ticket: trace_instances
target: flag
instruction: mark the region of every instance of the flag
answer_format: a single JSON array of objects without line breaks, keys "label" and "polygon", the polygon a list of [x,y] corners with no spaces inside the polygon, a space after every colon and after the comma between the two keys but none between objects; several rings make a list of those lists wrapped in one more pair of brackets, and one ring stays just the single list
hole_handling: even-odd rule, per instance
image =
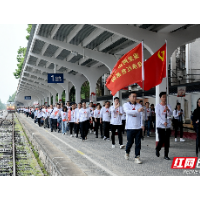
[{"label": "flag", "polygon": [[110,75],[107,79],[106,82],[106,86],[111,92],[113,96],[121,89],[128,86],[129,85],[142,81],[142,63],[143,59],[142,50],[142,45],[141,43],[127,53],[120,59],[119,60],[113,69]]},{"label": "flag", "polygon": [[[164,44],[159,50],[152,55],[149,59],[144,62],[144,90],[149,90],[154,87],[158,85],[162,82],[162,79],[166,77],[166,44]],[[142,89],[143,87],[143,86],[142,82],[137,82],[138,86],[139,84]]]}]

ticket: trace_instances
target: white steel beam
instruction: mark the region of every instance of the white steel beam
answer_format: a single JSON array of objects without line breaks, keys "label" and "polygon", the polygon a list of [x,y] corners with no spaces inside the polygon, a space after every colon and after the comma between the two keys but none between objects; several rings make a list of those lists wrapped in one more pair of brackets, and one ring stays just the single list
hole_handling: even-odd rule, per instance
[{"label": "white steel beam", "polygon": [[166,25],[168,26],[161,28],[163,29],[158,30],[158,32],[163,33],[170,33],[170,32],[182,27],[183,26],[187,24],[169,24],[171,25]]},{"label": "white steel beam", "polygon": [[51,38],[53,38],[56,34],[61,25],[62,24],[59,24],[55,25],[51,32]]},{"label": "white steel beam", "polygon": [[104,32],[104,30],[97,28],[89,35],[89,36],[82,41],[82,46],[85,47],[86,46],[92,41],[96,38],[102,33]]},{"label": "white steel beam", "polygon": [[[96,51],[91,50],[89,49],[85,49],[84,51],[86,56],[93,59],[103,63],[108,67],[111,72],[113,68],[116,63],[116,58],[112,55]],[[49,39],[51,38],[47,38],[40,36],[35,36],[36,38],[45,42],[62,48],[67,50],[76,52],[81,55],[83,55],[83,47],[77,46],[69,43],[65,43],[60,41]]]},{"label": "white steel beam", "polygon": [[75,26],[68,36],[67,35],[66,42],[68,43],[76,36],[79,31],[83,28],[84,24],[79,24]]}]

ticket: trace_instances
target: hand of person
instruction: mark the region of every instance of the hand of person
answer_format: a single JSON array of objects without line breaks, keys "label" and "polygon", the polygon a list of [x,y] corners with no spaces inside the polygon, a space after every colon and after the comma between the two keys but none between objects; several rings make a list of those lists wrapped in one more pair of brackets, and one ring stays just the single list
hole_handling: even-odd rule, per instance
[{"label": "hand of person", "polygon": [[182,113],[178,113],[179,117],[181,114]]},{"label": "hand of person", "polygon": [[164,126],[167,126],[167,122],[166,123],[165,121]]},{"label": "hand of person", "polygon": [[121,113],[119,113],[119,115],[124,115]]},{"label": "hand of person", "polygon": [[97,122],[97,119],[95,119],[95,122]]},{"label": "hand of person", "polygon": [[143,125],[142,128],[143,132],[145,129],[145,127]]},{"label": "hand of person", "polygon": [[197,120],[196,123],[199,123],[199,120]]},{"label": "hand of person", "polygon": [[143,112],[144,110],[144,108],[142,107],[138,109],[138,112]]},{"label": "hand of person", "polygon": [[102,120],[100,120],[100,123],[102,123]]}]

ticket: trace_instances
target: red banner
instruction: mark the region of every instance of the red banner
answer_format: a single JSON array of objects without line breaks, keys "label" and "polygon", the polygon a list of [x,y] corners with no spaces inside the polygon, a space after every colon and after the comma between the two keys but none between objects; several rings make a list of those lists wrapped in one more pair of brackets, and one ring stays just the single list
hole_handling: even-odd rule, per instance
[{"label": "red banner", "polygon": [[[166,44],[164,44],[159,50],[152,55],[149,59],[144,62],[144,90],[149,90],[154,87],[158,85],[162,82],[162,79],[166,77]],[[142,89],[142,82],[137,82],[138,86],[139,84]]]},{"label": "red banner", "polygon": [[117,63],[113,69],[110,75],[107,79],[106,82],[106,86],[111,92],[113,96],[121,89],[130,85],[134,83],[141,82],[142,80],[142,45],[141,43],[138,45],[133,49],[124,55]]}]

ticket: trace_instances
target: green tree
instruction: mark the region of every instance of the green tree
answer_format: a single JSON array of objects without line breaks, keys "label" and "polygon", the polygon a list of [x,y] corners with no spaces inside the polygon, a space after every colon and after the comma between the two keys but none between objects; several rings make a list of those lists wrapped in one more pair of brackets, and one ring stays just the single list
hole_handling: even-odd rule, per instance
[{"label": "green tree", "polygon": [[[17,80],[18,78],[19,80],[21,72],[24,61],[25,56],[27,48],[19,46],[21,47],[18,49],[17,62],[18,60],[17,69],[16,68],[14,73],[13,71],[13,74]],[[28,24],[28,28],[26,29],[28,34],[26,37],[27,40],[29,40],[31,30],[32,26],[31,24]]]},{"label": "green tree", "polygon": [[90,89],[89,82],[87,81],[85,81],[82,86],[81,89],[81,99],[89,99],[90,95]]},{"label": "green tree", "polygon": [[0,110],[2,110],[6,109],[6,108],[5,104],[2,103],[0,98]]},{"label": "green tree", "polygon": [[17,92],[13,93],[13,95],[11,96],[9,96],[8,103],[10,101],[14,102],[15,97],[16,93]]}]

